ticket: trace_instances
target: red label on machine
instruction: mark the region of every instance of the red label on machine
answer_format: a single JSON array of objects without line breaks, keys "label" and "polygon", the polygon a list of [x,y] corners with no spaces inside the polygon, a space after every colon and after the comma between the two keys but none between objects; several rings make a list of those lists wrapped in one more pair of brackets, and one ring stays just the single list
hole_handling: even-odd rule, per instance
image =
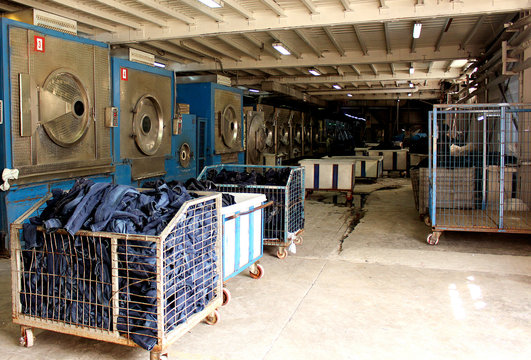
[{"label": "red label on machine", "polygon": [[40,52],[44,53],[45,51],[45,39],[44,37],[35,35],[34,38],[34,49],[36,52]]},{"label": "red label on machine", "polygon": [[120,69],[121,75],[121,80],[127,81],[128,79],[128,69],[126,68],[122,68]]}]

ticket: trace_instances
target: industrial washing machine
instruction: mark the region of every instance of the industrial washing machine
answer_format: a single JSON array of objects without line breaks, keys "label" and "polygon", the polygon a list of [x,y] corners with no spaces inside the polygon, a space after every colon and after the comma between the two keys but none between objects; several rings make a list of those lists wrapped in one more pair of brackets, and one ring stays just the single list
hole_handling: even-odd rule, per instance
[{"label": "industrial washing machine", "polygon": [[177,102],[189,104],[191,113],[206,121],[206,138],[205,145],[206,165],[225,163],[243,164],[245,160],[244,146],[243,97],[242,90],[211,82],[189,83],[177,83]]},{"label": "industrial washing machine", "polygon": [[246,164],[260,165],[263,164],[264,158],[264,153],[266,149],[267,130],[265,125],[264,114],[263,112],[248,110],[245,114],[245,120],[247,133],[246,140]]},{"label": "industrial washing machine", "polygon": [[2,70],[1,79],[2,121],[0,121],[2,190],[0,192],[2,249],[8,249],[9,240],[7,235],[10,224],[53,188],[68,189],[72,184],[72,179],[80,176],[89,177],[97,181],[111,181],[112,166],[110,129],[105,126],[105,108],[110,106],[109,51],[108,45],[61,32],[3,18],[1,22],[1,52]]},{"label": "industrial washing machine", "polygon": [[277,122],[275,109],[272,105],[258,104],[256,106],[256,111],[263,112],[264,114],[264,123],[266,136],[265,143],[265,148],[263,152],[263,165],[282,165],[282,157],[277,156],[276,151],[276,133],[277,135],[276,126],[276,122]]},{"label": "industrial washing machine", "polygon": [[292,112],[290,109],[280,108],[275,108],[275,112],[276,124],[275,128],[276,130],[276,155],[283,159],[287,159],[291,158],[291,153],[290,142],[291,138],[290,131],[290,127]]},{"label": "industrial washing machine", "polygon": [[312,120],[311,116],[309,112],[302,112],[303,134],[303,141],[302,145],[303,151],[302,156],[308,156],[313,154],[313,131]]},{"label": "industrial washing machine", "polygon": [[302,112],[293,110],[291,114],[290,125],[290,158],[298,158],[302,156],[303,150],[303,123]]},{"label": "industrial washing machine", "polygon": [[173,72],[118,58],[112,56],[112,102],[118,119],[113,130],[113,158],[116,169],[115,179],[116,183],[140,186],[145,180],[165,177],[167,161],[172,159],[172,129],[174,81]]},{"label": "industrial washing machine", "polygon": [[[174,120],[172,141],[172,154],[171,158],[166,160],[167,180],[177,180],[183,182],[191,178],[196,178],[200,171],[204,165],[204,156],[196,145],[202,141],[199,139],[204,137],[205,121],[202,119],[197,119],[195,115],[189,114],[179,114]],[[201,169],[197,168],[201,165]]]}]

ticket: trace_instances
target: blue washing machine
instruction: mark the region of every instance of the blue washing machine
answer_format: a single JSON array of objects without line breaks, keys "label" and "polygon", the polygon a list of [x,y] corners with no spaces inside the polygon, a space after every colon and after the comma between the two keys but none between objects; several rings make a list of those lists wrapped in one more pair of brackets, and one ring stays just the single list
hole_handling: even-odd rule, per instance
[{"label": "blue washing machine", "polygon": [[79,37],[2,18],[0,30],[1,35],[0,58],[2,66],[1,79],[2,121],[0,125],[0,173],[19,175],[16,179],[2,179],[3,189],[0,193],[0,246],[5,252],[9,247],[9,225],[49,192],[53,188],[69,189],[76,177],[86,177],[98,181],[111,181],[113,170],[111,155],[111,131],[105,124],[105,108],[110,106],[109,51],[108,45]]},{"label": "blue washing machine", "polygon": [[117,114],[117,121],[113,130],[113,162],[116,167],[115,182],[119,184],[126,184],[139,187],[146,181],[160,179],[169,179],[168,174],[174,174],[176,170],[175,154],[172,150],[172,140],[174,93],[174,72],[114,57],[111,60],[112,68],[112,102]]},{"label": "blue washing machine", "polygon": [[191,113],[195,114],[198,118],[204,119],[206,136],[204,140],[205,150],[205,165],[210,165],[224,163],[232,163],[241,164],[245,163],[244,143],[243,96],[242,90],[214,83],[209,82],[205,83],[187,83],[177,84],[177,102],[189,104]]}]

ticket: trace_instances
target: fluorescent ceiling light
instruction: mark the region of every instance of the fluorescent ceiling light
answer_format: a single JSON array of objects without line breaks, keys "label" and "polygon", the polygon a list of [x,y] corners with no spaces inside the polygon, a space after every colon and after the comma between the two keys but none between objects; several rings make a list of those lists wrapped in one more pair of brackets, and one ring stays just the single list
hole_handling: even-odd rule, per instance
[{"label": "fluorescent ceiling light", "polygon": [[409,69],[409,73],[410,75],[414,74],[415,69],[413,68],[415,67],[410,67]]},{"label": "fluorescent ceiling light", "polygon": [[421,23],[415,23],[414,25],[413,34],[413,38],[417,39],[419,38],[421,33],[422,25]]},{"label": "fluorescent ceiling light", "polygon": [[414,86],[414,84],[410,82],[409,85],[410,88],[413,88]]},{"label": "fluorescent ceiling light", "polygon": [[314,75],[315,76],[320,76],[321,74],[316,68],[312,68],[308,70],[310,74]]},{"label": "fluorescent ceiling light", "polygon": [[166,64],[155,61],[153,64],[155,67],[164,68],[166,67]]},{"label": "fluorescent ceiling light", "polygon": [[335,84],[334,83],[333,88],[338,90],[342,88],[340,87],[342,86]]},{"label": "fluorescent ceiling light", "polygon": [[468,61],[467,59],[455,59],[457,60],[453,60],[450,66],[451,67],[458,68],[462,67],[466,65]]},{"label": "fluorescent ceiling light", "polygon": [[408,93],[408,97],[412,96],[412,93]]},{"label": "fluorescent ceiling light", "polygon": [[350,93],[347,94],[348,97],[352,97],[353,95]]},{"label": "fluorescent ceiling light", "polygon": [[219,0],[198,0],[198,1],[211,8],[219,8],[223,6],[223,3]]},{"label": "fluorescent ceiling light", "polygon": [[259,90],[250,88],[248,91],[250,92],[257,93],[259,92]]},{"label": "fluorescent ceiling light", "polygon": [[272,44],[272,47],[279,52],[284,55],[291,55],[291,53],[282,43],[278,42]]}]

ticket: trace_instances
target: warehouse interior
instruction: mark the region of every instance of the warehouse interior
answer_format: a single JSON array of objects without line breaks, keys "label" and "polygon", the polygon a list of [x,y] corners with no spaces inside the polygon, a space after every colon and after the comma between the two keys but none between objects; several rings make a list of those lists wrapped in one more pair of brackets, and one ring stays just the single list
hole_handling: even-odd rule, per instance
[{"label": "warehouse interior", "polygon": [[4,359],[304,359],[531,358],[531,282],[531,0],[0,0],[1,25],[0,184],[0,290],[0,345]]}]

